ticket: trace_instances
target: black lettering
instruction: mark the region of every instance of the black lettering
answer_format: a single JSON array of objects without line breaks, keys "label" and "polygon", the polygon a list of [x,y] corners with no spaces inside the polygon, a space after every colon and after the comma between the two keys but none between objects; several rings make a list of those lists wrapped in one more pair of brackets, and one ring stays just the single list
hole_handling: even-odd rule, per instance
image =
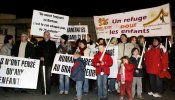
[{"label": "black lettering", "polygon": [[59,71],[60,69],[60,65],[59,64],[55,64],[55,67],[54,65],[53,71]]},{"label": "black lettering", "polygon": [[8,75],[12,75],[12,74],[14,70],[13,68],[7,68],[6,73]]},{"label": "black lettering", "polygon": [[24,69],[15,69],[14,71],[14,75],[21,75],[24,71]]},{"label": "black lettering", "polygon": [[109,55],[114,56],[114,49],[109,49],[111,50],[106,50],[106,53],[111,54]]},{"label": "black lettering", "polygon": [[37,62],[30,61],[26,61],[22,60],[21,66],[33,68],[35,68],[35,63]]},{"label": "black lettering", "polygon": [[77,38],[78,40],[77,35],[69,35],[69,40],[77,40]]},{"label": "black lettering", "polygon": [[73,57],[69,56],[65,56],[64,54],[64,56],[60,55],[59,60],[59,61],[64,62],[71,63],[75,63],[73,61]]},{"label": "black lettering", "polygon": [[85,74],[85,76],[94,77],[95,77],[96,73],[95,70],[91,69],[86,69]]},{"label": "black lettering", "polygon": [[61,72],[63,72],[70,73],[71,71],[71,66],[63,65],[62,66]]},{"label": "black lettering", "polygon": [[11,63],[9,63],[13,66],[19,66],[19,64],[20,60],[12,59],[11,58]]},{"label": "black lettering", "polygon": [[3,64],[4,60],[4,58],[1,58],[0,63],[1,64]]},{"label": "black lettering", "polygon": [[83,59],[86,64],[86,65],[91,66],[92,64],[92,59],[84,58]]},{"label": "black lettering", "polygon": [[1,77],[0,75],[0,83],[5,84],[18,85],[19,85],[19,78],[5,77]]},{"label": "black lettering", "polygon": [[81,32],[85,32],[85,27],[81,27]]},{"label": "black lettering", "polygon": [[8,65],[9,61],[10,61],[10,59],[6,59],[5,61],[5,65]]}]

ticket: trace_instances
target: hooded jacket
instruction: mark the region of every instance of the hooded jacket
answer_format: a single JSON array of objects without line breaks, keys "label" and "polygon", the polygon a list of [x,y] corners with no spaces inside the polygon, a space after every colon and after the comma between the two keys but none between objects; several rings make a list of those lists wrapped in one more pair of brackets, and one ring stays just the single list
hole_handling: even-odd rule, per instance
[{"label": "hooded jacket", "polygon": [[86,64],[83,60],[82,58],[76,58],[78,59],[74,59],[74,64],[71,70],[71,74],[70,77],[75,81],[84,81],[85,77],[85,70]]}]

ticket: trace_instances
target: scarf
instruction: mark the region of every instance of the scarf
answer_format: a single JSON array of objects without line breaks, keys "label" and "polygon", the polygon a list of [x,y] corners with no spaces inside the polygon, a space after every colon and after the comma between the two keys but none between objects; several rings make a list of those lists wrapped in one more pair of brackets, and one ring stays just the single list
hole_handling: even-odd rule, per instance
[{"label": "scarf", "polygon": [[124,64],[121,64],[121,68],[120,72],[121,76],[121,84],[125,84],[125,68]]},{"label": "scarf", "polygon": [[79,47],[80,52],[79,52],[83,57],[84,55],[84,50],[88,47],[86,46],[83,48],[81,48]]}]

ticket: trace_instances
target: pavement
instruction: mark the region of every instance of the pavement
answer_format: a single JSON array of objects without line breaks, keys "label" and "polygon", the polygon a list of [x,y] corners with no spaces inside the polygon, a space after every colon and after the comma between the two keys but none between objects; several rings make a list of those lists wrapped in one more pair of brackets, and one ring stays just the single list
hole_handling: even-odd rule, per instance
[{"label": "pavement", "polygon": [[[59,95],[59,92],[57,86],[52,86],[51,92],[50,95],[42,95],[42,94],[40,90],[41,89],[32,90],[28,90],[27,89],[28,93],[16,93],[11,89],[7,92],[5,92],[1,87],[0,90],[0,100],[72,100],[76,97],[76,93],[75,88],[74,86],[71,86],[70,91],[68,95]],[[147,93],[143,93],[143,98],[144,96],[145,100],[175,100],[175,92],[172,92],[168,90],[163,93],[163,97],[161,98],[154,98],[153,96],[149,96]],[[98,100],[97,93],[95,92],[90,91],[88,95],[84,96],[83,95],[83,100]],[[117,94],[109,93],[108,98],[108,100],[119,100],[119,94]],[[126,96],[125,99],[126,100],[127,100]]]}]

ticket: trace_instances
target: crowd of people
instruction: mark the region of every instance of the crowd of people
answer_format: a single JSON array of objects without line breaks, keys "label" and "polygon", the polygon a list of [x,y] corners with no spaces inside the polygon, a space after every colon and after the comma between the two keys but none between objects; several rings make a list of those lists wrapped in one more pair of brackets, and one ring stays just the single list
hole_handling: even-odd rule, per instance
[{"label": "crowd of people", "polygon": [[[128,38],[126,34],[121,34],[120,39],[113,37],[112,38],[108,46],[106,40],[100,37],[95,43],[91,38],[90,34],[87,35],[86,39],[78,39],[72,46],[68,39],[68,35],[65,34],[61,35],[59,44],[57,47],[55,42],[51,40],[50,33],[46,31],[43,34],[43,40],[38,42],[33,38],[28,42],[28,34],[24,32],[21,35],[20,41],[13,42],[13,36],[9,35],[5,35],[4,44],[0,50],[0,55],[3,55],[19,57],[35,59],[40,59],[40,66],[46,65],[46,73],[46,90],[47,94],[50,94],[51,88],[52,75],[51,72],[52,66],[56,53],[65,54],[69,54],[73,55],[74,61],[74,65],[72,66],[70,78],[66,75],[58,75],[57,80],[59,85],[58,88],[60,95],[64,94],[69,95],[69,90],[70,82],[71,80],[75,81],[77,94],[75,100],[82,100],[83,95],[88,95],[90,88],[97,88],[98,96],[99,100],[108,100],[108,93],[115,93],[120,94],[120,100],[124,100],[125,94],[127,94],[128,100],[138,99],[143,100],[144,98],[142,95],[143,92],[146,92],[154,97],[161,97],[164,90],[164,78],[160,77],[160,73],[165,72],[171,72],[171,79],[168,83],[175,84],[175,73],[174,75],[175,65],[174,61],[175,59],[175,45],[173,44],[171,48],[165,48],[168,46],[163,46],[165,41],[162,41],[160,37],[153,37],[151,42],[146,45],[145,43],[146,40],[144,36],[141,35],[137,37],[135,36]],[[92,65],[96,70],[97,80],[92,80],[85,78],[85,72],[86,64],[80,56],[93,57]],[[109,47],[118,47],[118,59],[113,59],[110,54],[105,52],[105,48]],[[116,72],[116,78],[107,78],[110,74],[110,68],[115,60],[117,60],[119,64],[114,66],[118,69]],[[14,91],[16,92],[27,93],[26,89],[15,88]],[[39,80],[43,83],[43,74],[42,67],[40,67],[40,73]],[[42,83],[41,89],[43,95],[45,92],[44,85]],[[175,88],[174,85],[170,85],[170,87],[174,92]],[[94,49],[98,49],[98,52],[93,52]],[[9,88],[4,88],[2,89],[6,90]],[[144,55],[142,57],[142,51]],[[143,50],[145,44],[146,46]]]}]

